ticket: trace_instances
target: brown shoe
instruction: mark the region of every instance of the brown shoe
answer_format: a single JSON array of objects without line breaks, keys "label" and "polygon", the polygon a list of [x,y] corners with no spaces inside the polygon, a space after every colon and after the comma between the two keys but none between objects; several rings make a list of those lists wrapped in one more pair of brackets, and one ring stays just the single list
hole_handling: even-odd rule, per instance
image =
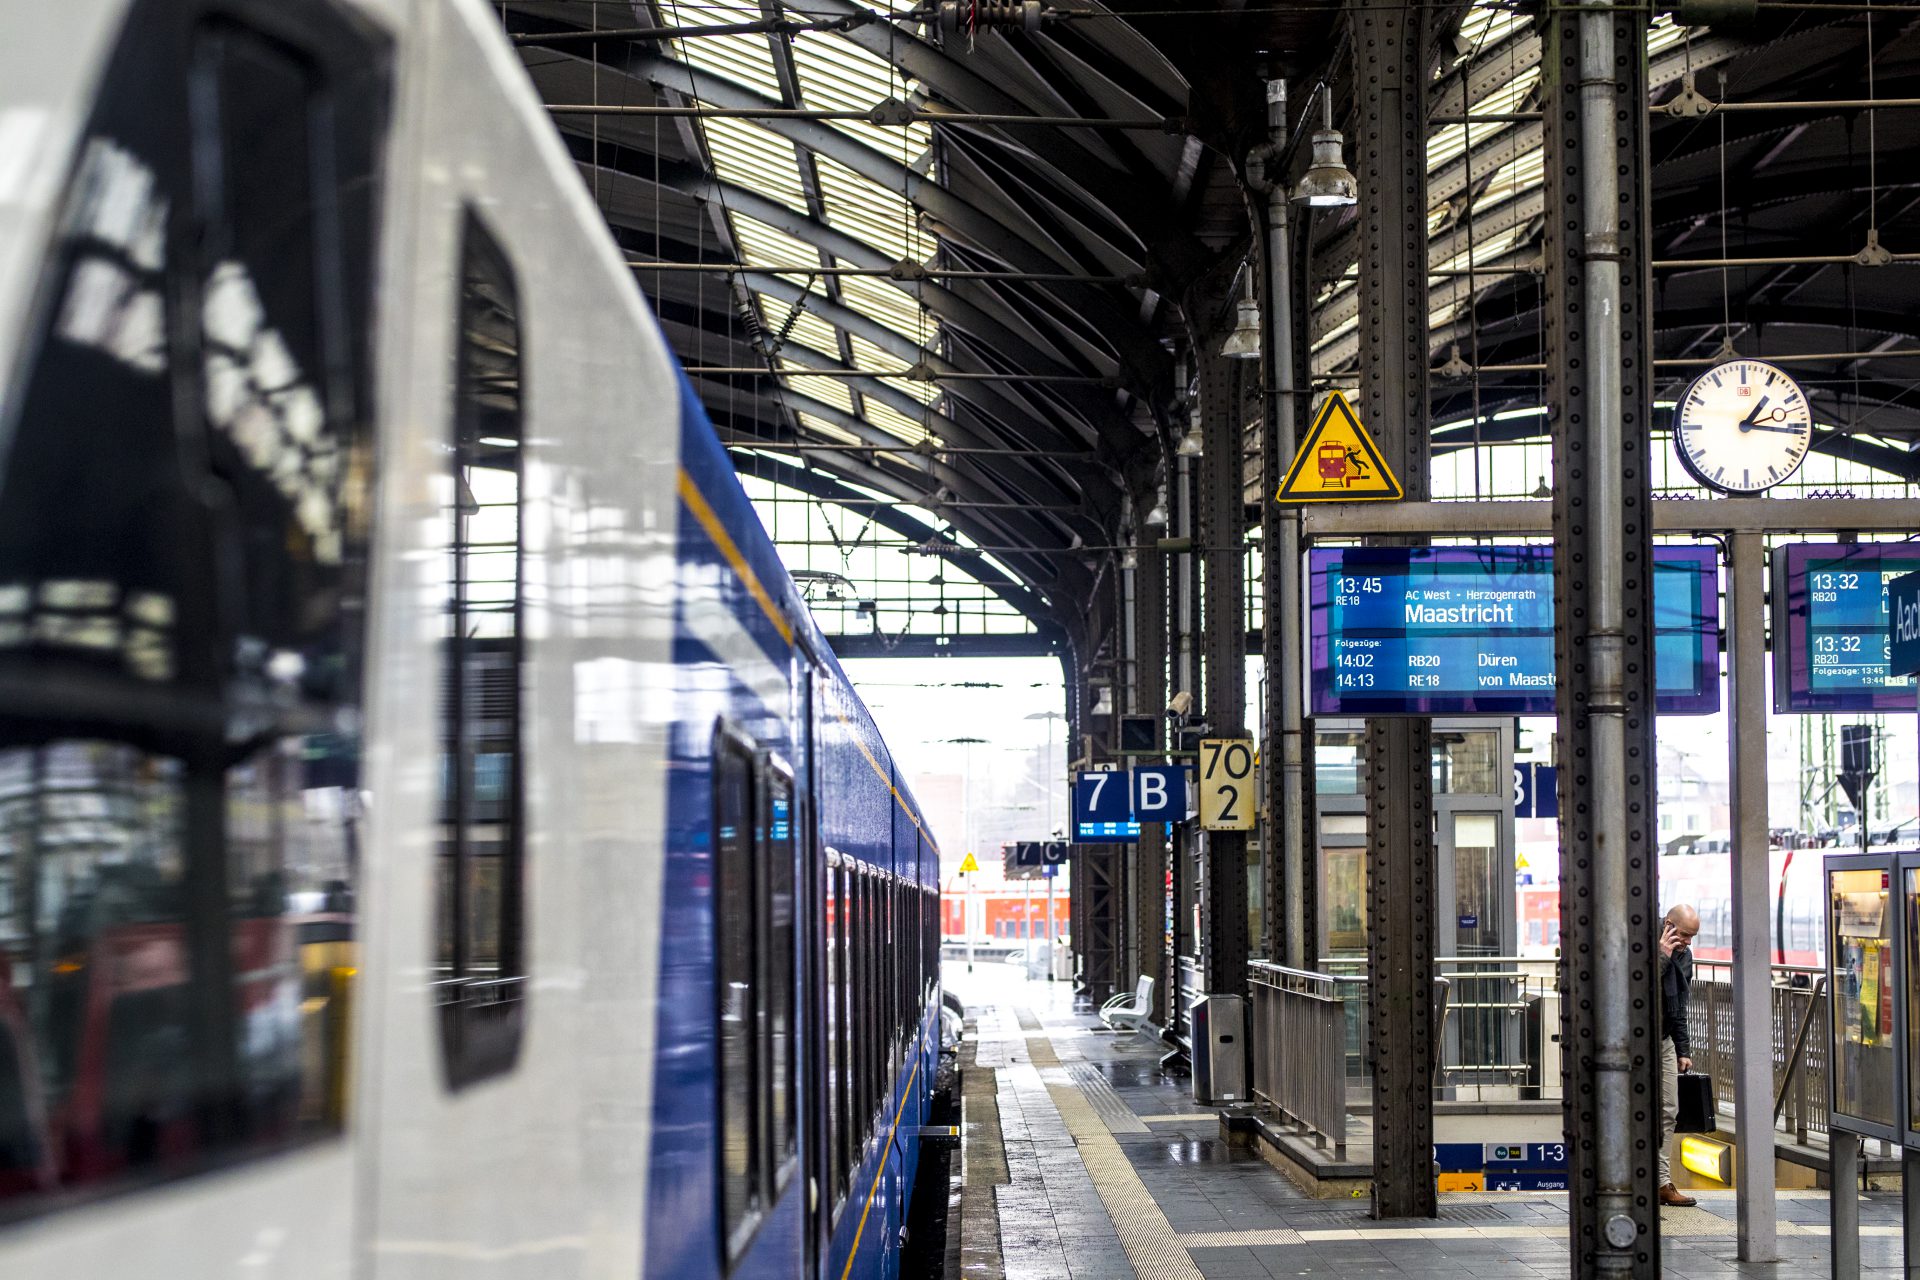
[{"label": "brown shoe", "polygon": [[1697,1205],[1697,1199],[1683,1194],[1670,1182],[1660,1188],[1658,1194],[1658,1201],[1663,1206],[1691,1207]]}]

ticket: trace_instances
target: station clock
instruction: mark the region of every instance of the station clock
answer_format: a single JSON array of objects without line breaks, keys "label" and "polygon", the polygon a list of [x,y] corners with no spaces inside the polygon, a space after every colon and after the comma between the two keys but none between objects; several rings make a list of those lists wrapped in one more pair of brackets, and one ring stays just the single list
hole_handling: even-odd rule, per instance
[{"label": "station clock", "polygon": [[1810,447],[1813,426],[1809,403],[1795,379],[1777,367],[1757,359],[1735,358],[1711,368],[1688,387],[1673,412],[1673,439],[1683,467],[1702,485],[1732,495],[1746,496],[1761,493],[1794,474]]}]

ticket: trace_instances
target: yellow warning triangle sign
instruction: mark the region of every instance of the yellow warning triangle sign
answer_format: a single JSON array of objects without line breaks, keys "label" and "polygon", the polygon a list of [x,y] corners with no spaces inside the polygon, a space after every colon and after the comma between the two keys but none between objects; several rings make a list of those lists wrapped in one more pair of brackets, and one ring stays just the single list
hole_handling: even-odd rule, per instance
[{"label": "yellow warning triangle sign", "polygon": [[959,868],[959,873],[979,872],[980,868],[973,852],[967,852]]},{"label": "yellow warning triangle sign", "polygon": [[1274,497],[1280,502],[1400,500],[1405,492],[1365,430],[1351,404],[1340,391],[1329,394]]}]

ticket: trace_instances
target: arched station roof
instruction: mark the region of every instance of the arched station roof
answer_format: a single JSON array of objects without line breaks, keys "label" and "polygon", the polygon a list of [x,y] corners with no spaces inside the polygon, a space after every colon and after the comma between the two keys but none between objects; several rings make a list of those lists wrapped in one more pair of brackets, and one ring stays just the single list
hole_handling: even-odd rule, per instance
[{"label": "arched station roof", "polygon": [[[1040,29],[942,32],[931,5],[891,15],[843,0],[505,0],[502,19],[718,426],[742,459],[804,456],[817,493],[886,493],[935,515],[1006,568],[993,587],[1043,626],[1064,625],[1082,607],[1179,429],[1173,350],[1194,281],[1249,252],[1250,212],[1236,172],[1264,134],[1264,77],[1286,75],[1298,105],[1330,79],[1339,122],[1351,113],[1343,7],[1335,3],[1049,3]],[[1747,28],[1715,30],[1658,22],[1651,41],[1653,142],[1656,338],[1665,388],[1723,347],[1790,359],[1835,428],[1818,445],[1909,477],[1920,357],[1914,269],[1903,259],[1850,263],[1873,224],[1886,251],[1920,250],[1920,110],[1756,109],[1687,114],[1699,98],[1750,104],[1863,98],[1871,48],[1876,99],[1920,98],[1920,11],[1848,8],[1770,6]],[[1428,183],[1436,445],[1540,433],[1538,415],[1494,415],[1542,399],[1539,244],[1545,214],[1538,100],[1540,45],[1533,17],[1508,2],[1437,7]],[[1353,266],[1363,230],[1349,215],[1320,218],[1311,237],[1311,363],[1322,385],[1340,385],[1355,362]],[[1722,269],[1699,260],[1780,259]]]}]

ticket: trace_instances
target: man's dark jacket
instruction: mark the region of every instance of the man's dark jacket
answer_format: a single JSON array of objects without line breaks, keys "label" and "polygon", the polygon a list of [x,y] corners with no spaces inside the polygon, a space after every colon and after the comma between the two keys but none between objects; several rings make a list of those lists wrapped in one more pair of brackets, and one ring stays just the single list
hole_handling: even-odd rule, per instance
[{"label": "man's dark jacket", "polygon": [[1677,1056],[1691,1058],[1692,1054],[1688,1025],[1688,1004],[1693,971],[1692,948],[1676,949],[1671,957],[1663,957],[1661,962],[1662,1034],[1673,1039]]}]

